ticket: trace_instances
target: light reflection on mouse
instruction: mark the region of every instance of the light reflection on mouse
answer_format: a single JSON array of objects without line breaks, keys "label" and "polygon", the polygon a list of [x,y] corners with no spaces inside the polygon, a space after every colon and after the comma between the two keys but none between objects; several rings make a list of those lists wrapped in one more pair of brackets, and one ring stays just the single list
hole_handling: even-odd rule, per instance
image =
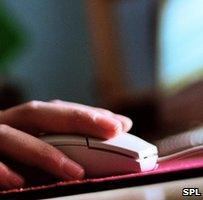
[{"label": "light reflection on mouse", "polygon": [[133,173],[149,171],[155,169],[157,165],[158,154],[157,151],[157,147],[135,136],[128,133],[122,133],[117,136],[111,139],[105,140],[82,136],[68,135],[54,135],[44,136],[40,138],[44,141],[51,144],[63,152],[69,157],[84,167],[85,171],[86,177],[101,177],[117,175]]}]

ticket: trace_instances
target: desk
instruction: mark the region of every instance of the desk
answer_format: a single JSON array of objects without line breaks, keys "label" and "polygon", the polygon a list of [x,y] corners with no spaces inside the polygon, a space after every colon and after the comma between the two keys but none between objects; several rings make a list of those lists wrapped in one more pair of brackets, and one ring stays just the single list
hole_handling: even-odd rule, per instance
[{"label": "desk", "polygon": [[64,197],[54,198],[48,199],[51,200],[105,200],[158,200],[173,200],[186,199],[184,198],[191,199],[203,199],[203,196],[189,197],[183,197],[182,194],[182,189],[186,187],[193,188],[193,187],[198,188],[199,188],[200,193],[203,195],[203,177],[199,177],[197,178],[185,179],[176,181],[172,181],[163,183],[154,184],[142,186],[139,186],[127,188],[117,189],[105,191],[89,193],[84,194],[74,195]]}]

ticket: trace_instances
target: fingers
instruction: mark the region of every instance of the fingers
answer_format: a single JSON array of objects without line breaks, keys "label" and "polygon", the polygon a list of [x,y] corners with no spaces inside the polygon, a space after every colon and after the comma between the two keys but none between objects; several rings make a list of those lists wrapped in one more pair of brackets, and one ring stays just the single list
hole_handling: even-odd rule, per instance
[{"label": "fingers", "polygon": [[122,115],[117,114],[113,117],[116,119],[120,121],[121,121],[121,122],[123,126],[123,130],[124,132],[128,132],[132,127],[133,123],[131,119],[127,117]]},{"label": "fingers", "polygon": [[[6,125],[0,125],[0,139],[1,143],[0,148],[0,153],[22,163],[40,168],[56,176],[65,180],[76,179],[81,179],[84,175],[84,171],[82,167],[78,164],[70,159],[61,152],[52,146],[34,137],[23,132],[10,127]],[[3,184],[5,179],[2,179]],[[12,174],[13,176],[16,174]]]},{"label": "fingers", "polygon": [[0,188],[9,189],[19,188],[23,186],[24,184],[24,179],[19,175],[13,171],[11,169],[1,162],[0,163]]},{"label": "fingers", "polygon": [[91,109],[86,107],[78,106],[64,106],[54,103],[46,102],[34,101],[29,103],[28,103],[9,109],[5,111],[1,114],[0,123],[7,124],[18,129],[23,130],[34,129],[39,132],[70,133],[76,133],[88,135],[91,135],[95,137],[105,138],[109,138],[121,132],[122,130],[122,125],[120,121],[110,116],[105,115],[95,109]]},{"label": "fingers", "polygon": [[60,100],[52,100],[51,102],[61,105],[72,107],[84,108],[94,110],[99,112],[105,115],[113,118],[121,122],[122,123],[122,127],[124,132],[128,132],[132,127],[133,124],[131,119],[125,116],[117,114],[115,114],[112,112],[108,110],[101,108],[93,107],[81,104],[70,102],[68,102]]},{"label": "fingers", "polygon": [[[91,109],[87,106],[83,106],[79,104],[68,105],[55,103],[54,105],[52,102],[51,106],[55,105],[58,111],[60,109],[64,111],[67,110],[68,114],[69,121],[68,125],[66,122],[67,129],[69,129],[69,132],[83,133],[87,135],[91,135],[95,137],[105,138],[109,138],[121,132],[122,132],[122,125],[120,121],[110,116],[105,115],[102,113],[94,109]],[[66,128],[63,129],[66,130]]]}]

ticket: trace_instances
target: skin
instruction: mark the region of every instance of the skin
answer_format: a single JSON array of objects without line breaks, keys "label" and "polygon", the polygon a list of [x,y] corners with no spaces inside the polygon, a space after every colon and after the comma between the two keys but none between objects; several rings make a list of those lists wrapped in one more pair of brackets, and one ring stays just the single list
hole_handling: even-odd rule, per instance
[{"label": "skin", "polygon": [[[127,117],[113,113],[108,110],[59,100],[55,100],[50,102],[32,101],[0,112],[0,139],[1,143],[0,148],[0,156],[2,155],[31,166],[36,166],[64,180],[77,179],[82,179],[85,173],[83,167],[76,163],[54,147],[44,142],[37,138],[41,133],[48,134],[56,134],[60,133],[67,134],[76,134],[93,136],[95,137],[108,139],[120,133],[129,131],[132,126],[132,121]],[[15,169],[12,169],[7,166],[0,160],[0,187],[7,189],[18,188],[23,186],[25,181],[23,177],[15,172]]]}]

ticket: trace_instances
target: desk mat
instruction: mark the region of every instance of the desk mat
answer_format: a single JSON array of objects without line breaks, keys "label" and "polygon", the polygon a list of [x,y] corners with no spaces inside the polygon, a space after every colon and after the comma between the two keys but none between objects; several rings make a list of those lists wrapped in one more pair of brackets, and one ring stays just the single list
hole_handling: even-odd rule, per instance
[{"label": "desk mat", "polygon": [[161,162],[155,170],[147,172],[137,173],[122,175],[100,178],[94,178],[81,180],[71,181],[63,181],[52,184],[32,187],[26,188],[16,189],[4,191],[0,191],[0,199],[13,199],[11,200],[19,199],[36,199],[56,197],[75,194],[91,192],[99,191],[104,190],[121,188],[126,187],[144,185],[149,184],[169,181],[194,177],[203,176],[203,153],[202,151],[192,156],[185,157],[181,160],[172,160]]}]

